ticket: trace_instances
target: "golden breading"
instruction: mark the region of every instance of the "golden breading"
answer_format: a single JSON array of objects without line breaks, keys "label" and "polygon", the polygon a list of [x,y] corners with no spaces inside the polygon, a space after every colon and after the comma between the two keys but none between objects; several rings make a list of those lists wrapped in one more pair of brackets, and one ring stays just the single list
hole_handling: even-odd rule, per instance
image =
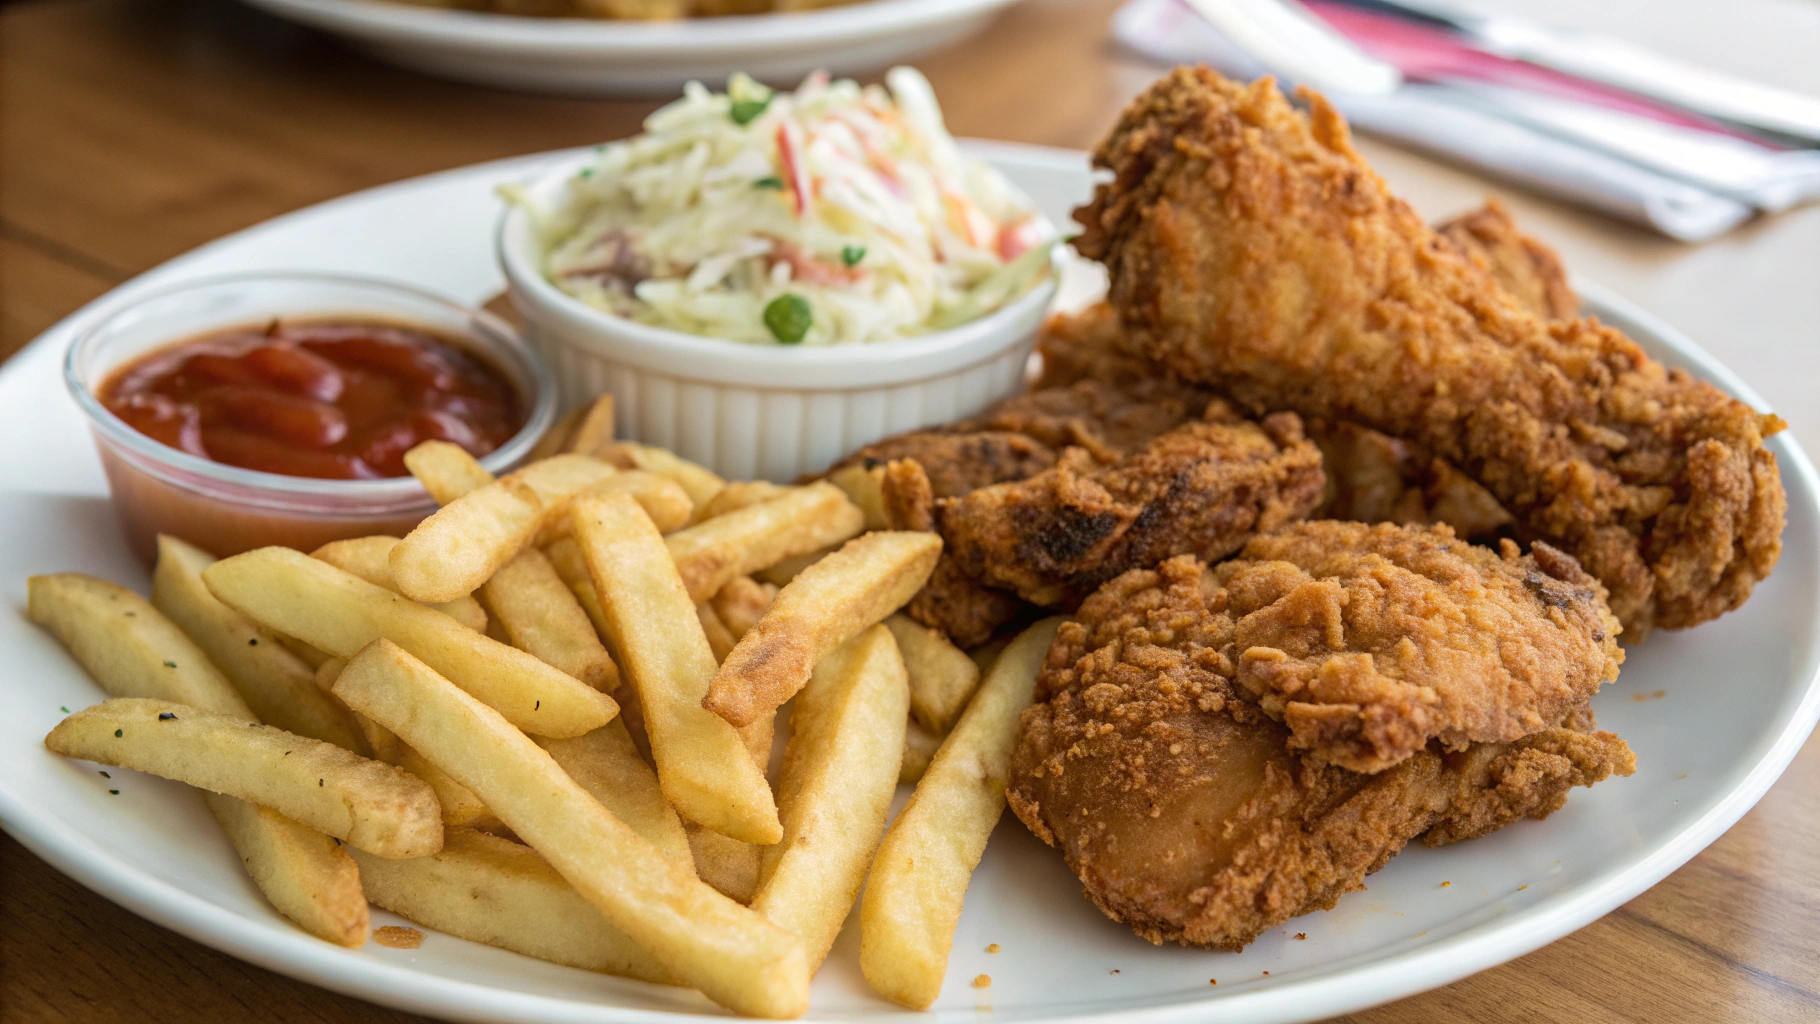
[{"label": "golden breading", "polygon": [[1086,229],[1074,246],[1107,266],[1123,341],[1185,379],[1214,387],[1251,411],[1294,410],[1305,416],[1347,420],[1416,442],[1483,484],[1516,519],[1521,530],[1570,552],[1607,586],[1629,641],[1653,629],[1693,626],[1739,606],[1777,561],[1787,502],[1773,457],[1762,441],[1785,424],[1650,358],[1632,340],[1592,319],[1547,322],[1510,296],[1487,269],[1423,224],[1353,151],[1344,121],[1320,97],[1305,93],[1311,113],[1294,110],[1268,79],[1242,87],[1202,68],[1173,71],[1132,104],[1095,156],[1113,177],[1077,215]]},{"label": "golden breading", "polygon": [[1082,605],[1076,621],[1063,625],[1038,681],[1037,703],[1025,712],[1008,797],[1011,808],[1039,838],[1060,849],[1094,904],[1148,940],[1236,950],[1298,914],[1329,908],[1420,834],[1434,844],[1482,835],[1526,816],[1543,817],[1562,806],[1568,789],[1634,770],[1634,757],[1617,736],[1593,731],[1590,716],[1580,709],[1512,744],[1475,744],[1459,754],[1425,749],[1375,776],[1312,763],[1289,750],[1289,734],[1246,697],[1226,652],[1238,634],[1225,591],[1195,559],[1181,556],[1154,570],[1134,570],[1110,582]]}]

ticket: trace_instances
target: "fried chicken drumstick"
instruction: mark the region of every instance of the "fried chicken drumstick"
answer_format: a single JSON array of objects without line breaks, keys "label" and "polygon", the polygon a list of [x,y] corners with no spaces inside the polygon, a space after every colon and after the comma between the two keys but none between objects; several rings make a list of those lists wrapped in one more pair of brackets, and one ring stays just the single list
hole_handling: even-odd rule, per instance
[{"label": "fried chicken drumstick", "polygon": [[1307,116],[1292,109],[1269,79],[1243,87],[1202,68],[1171,73],[1132,104],[1094,158],[1114,176],[1077,215],[1085,229],[1075,248],[1107,265],[1122,341],[1185,380],[1213,387],[1255,413],[1293,409],[1305,417],[1349,421],[1415,442],[1479,482],[1516,518],[1520,535],[1560,546],[1605,584],[1629,642],[1656,627],[1682,629],[1739,606],[1779,557],[1786,501],[1773,454],[1762,445],[1783,423],[1646,356],[1630,339],[1592,319],[1547,322],[1505,292],[1486,265],[1426,226],[1360,159],[1337,112],[1313,94]]},{"label": "fried chicken drumstick", "polygon": [[[1576,605],[1585,579],[1564,555],[1556,566],[1508,551],[1494,566],[1465,555],[1443,529],[1310,522],[1288,548],[1254,540],[1241,560],[1210,569],[1188,555],[1114,579],[1082,604],[1075,621],[1063,625],[1039,678],[1036,704],[1025,712],[1008,795],[1010,807],[1040,839],[1060,849],[1096,906],[1150,940],[1236,950],[1293,916],[1331,906],[1419,835],[1431,846],[1481,836],[1526,816],[1541,818],[1563,805],[1568,789],[1634,771],[1634,756],[1617,736],[1593,730],[1590,714],[1566,692],[1530,704],[1508,721],[1547,717],[1512,742],[1419,745],[1376,775],[1355,772],[1295,751],[1296,736],[1269,716],[1238,678],[1248,654],[1244,633],[1259,617],[1294,618],[1295,591],[1270,601],[1286,571],[1325,571],[1334,557],[1357,561],[1350,579],[1362,579],[1373,548],[1399,558],[1428,543],[1442,558],[1424,568],[1443,591],[1450,577],[1498,578],[1508,568],[1532,583],[1534,599],[1525,610],[1488,599],[1496,613],[1475,631],[1476,607],[1461,621],[1415,629],[1398,671],[1429,662],[1431,684],[1473,689],[1478,662],[1449,664],[1459,628],[1498,648],[1506,665],[1555,660],[1576,680],[1603,679],[1611,651],[1590,619],[1553,620],[1556,597]],[[1542,652],[1560,634],[1577,634],[1585,641],[1560,660]],[[1317,627],[1325,644],[1340,639],[1331,623]],[[1252,560],[1253,553],[1308,562]],[[1498,697],[1484,706],[1509,709]]]}]

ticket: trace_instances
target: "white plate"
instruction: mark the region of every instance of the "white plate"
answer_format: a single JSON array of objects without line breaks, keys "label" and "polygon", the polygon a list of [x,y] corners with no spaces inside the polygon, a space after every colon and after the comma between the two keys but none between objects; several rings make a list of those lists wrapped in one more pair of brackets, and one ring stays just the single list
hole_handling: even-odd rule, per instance
[{"label": "white plate", "polygon": [[676,93],[687,80],[698,79],[719,88],[733,71],[744,71],[773,84],[791,86],[814,69],[841,75],[869,71],[959,41],[981,30],[998,11],[1017,0],[875,0],[801,13],[641,22],[521,17],[415,6],[381,0],[247,0],[272,14],[345,37],[381,59],[418,71],[496,86],[582,94],[660,95]]},{"label": "white plate", "polygon": [[[1431,988],[1522,954],[1589,923],[1669,874],[1734,823],[1777,778],[1820,716],[1820,519],[1813,469],[1786,432],[1773,440],[1792,505],[1781,565],[1743,610],[1692,631],[1653,635],[1595,701],[1601,723],[1629,740],[1639,759],[1638,774],[1575,792],[1566,808],[1545,822],[1522,822],[1486,838],[1437,850],[1413,847],[1331,911],[1302,917],[1238,954],[1151,947],[1091,908],[1060,859],[1007,814],[974,880],[956,939],[937,1019],[1049,1020],[1080,1017],[1137,1021],[1283,1022],[1322,1018]],[[717,1012],[699,995],[562,968],[433,933],[419,950],[341,949],[305,936],[267,908],[195,795],[178,784],[121,771],[104,781],[92,768],[49,755],[40,740],[62,715],[103,695],[22,612],[0,618],[9,712],[0,718],[0,824],[44,859],[114,901],[197,940],[285,974],[386,1005],[461,1020],[564,1022],[646,1021]],[[474,303],[501,287],[490,257],[496,183],[532,174],[542,156],[449,172],[349,196],[228,237],[149,273],[49,331],[0,373],[0,534],[0,591],[22,609],[27,574],[79,569],[143,587],[147,576],[121,542],[83,426],[58,377],[58,363],[77,326],[126,294],[176,279],[232,270],[306,268],[386,275]],[[980,148],[1061,222],[1090,186],[1082,154],[997,145]],[[1756,402],[1745,386],[1674,330],[1589,286],[1590,308],[1629,332],[1654,354]],[[851,926],[815,982],[812,1019],[908,1017],[871,994],[859,974]],[[969,985],[982,972],[993,978],[986,990]]]}]

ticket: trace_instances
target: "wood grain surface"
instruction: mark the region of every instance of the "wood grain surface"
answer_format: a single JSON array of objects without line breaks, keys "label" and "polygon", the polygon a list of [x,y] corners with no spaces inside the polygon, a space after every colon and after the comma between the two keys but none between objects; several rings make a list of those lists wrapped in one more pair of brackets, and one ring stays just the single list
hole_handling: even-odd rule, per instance
[{"label": "wood grain surface", "polygon": [[[0,358],[113,285],[222,234],[354,190],[467,163],[625,136],[655,104],[541,97],[441,82],[381,66],[319,36],[222,0],[14,0],[0,4]],[[1723,838],[1661,884],[1592,926],[1521,959],[1433,992],[1347,1018],[1359,1022],[1770,1021],[1820,1019],[1820,742],[1811,741],[1769,795]],[[58,873],[9,838],[0,838],[0,1022],[282,1022],[388,1024],[419,1019],[292,981],[209,949],[135,917]],[[1686,330],[1764,393],[1811,452],[1820,446],[1820,210],[1810,209],[1753,224],[1714,244],[1688,248],[1546,200],[1503,190],[1528,228],[1559,246],[1573,269],[1610,286]],[[1113,0],[1027,0],[976,39],[919,61],[941,92],[955,133],[1078,147],[1090,146],[1157,70],[1105,42]],[[1613,0],[1600,4],[1514,0],[1555,20],[1626,32],[1674,53],[1820,93],[1820,4],[1772,0]],[[1496,186],[1418,156],[1365,140],[1363,148],[1392,184],[1431,217],[1468,207]]]}]

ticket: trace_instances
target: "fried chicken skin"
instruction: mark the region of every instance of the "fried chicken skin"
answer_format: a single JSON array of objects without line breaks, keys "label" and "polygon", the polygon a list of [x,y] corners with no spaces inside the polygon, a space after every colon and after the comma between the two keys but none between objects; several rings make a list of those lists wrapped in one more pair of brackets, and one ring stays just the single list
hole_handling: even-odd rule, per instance
[{"label": "fried chicken skin", "polygon": [[907,614],[964,647],[976,645],[1042,607],[1071,608],[1101,583],[1120,572],[1185,552],[1217,559],[1233,552],[1253,533],[1305,515],[1319,499],[1322,485],[1319,451],[1303,437],[1299,420],[1290,413],[1253,424],[1208,392],[1150,373],[1111,381],[1091,378],[1009,399],[968,420],[886,439],[862,449],[849,459],[886,463],[881,495],[890,528],[942,532],[945,551],[929,582],[906,608]]},{"label": "fried chicken skin", "polygon": [[1561,720],[1617,675],[1624,656],[1616,644],[1617,622],[1605,604],[1603,588],[1571,558],[1539,542],[1528,556],[1507,540],[1501,553],[1458,540],[1447,526],[1423,528],[1313,520],[1250,541],[1238,557],[1211,570],[1235,629],[1227,655],[1234,666],[1233,679],[1271,718],[1289,727],[1289,749],[1358,772],[1379,772],[1436,743],[1445,751],[1461,751],[1473,742],[1512,742]]},{"label": "fried chicken skin", "polygon": [[1511,297],[1484,265],[1426,226],[1353,151],[1344,120],[1312,93],[1306,116],[1292,108],[1268,79],[1243,87],[1204,69],[1180,69],[1165,77],[1131,105],[1094,157],[1113,176],[1076,215],[1086,229],[1074,246],[1106,265],[1123,341],[1185,380],[1213,387],[1253,412],[1293,410],[1307,417],[1354,422],[1416,443],[1479,482],[1516,518],[1522,537],[1546,540],[1573,555],[1606,586],[1629,642],[1653,629],[1690,627],[1739,606],[1777,561],[1787,502],[1773,456],[1762,444],[1783,423],[1649,357],[1626,336],[1591,319],[1548,322]]},{"label": "fried chicken skin", "polygon": [[1037,701],[1023,716],[1008,798],[1012,810],[1041,840],[1059,848],[1097,907],[1150,941],[1236,950],[1295,915],[1330,907],[1419,835],[1436,844],[1480,836],[1526,816],[1541,818],[1563,805],[1568,789],[1634,770],[1634,758],[1621,739],[1592,729],[1590,716],[1580,709],[1513,743],[1475,744],[1458,753],[1422,750],[1373,776],[1315,763],[1289,749],[1289,732],[1268,717],[1235,680],[1231,648],[1238,634],[1229,593],[1197,559],[1178,556],[1154,570],[1135,570],[1116,578],[1082,604],[1075,621],[1063,625],[1039,678]]},{"label": "fried chicken skin", "polygon": [[1520,230],[1501,201],[1491,197],[1482,208],[1436,226],[1436,231],[1481,264],[1513,299],[1545,320],[1571,320],[1580,316],[1580,300],[1569,284],[1564,266],[1555,250]]},{"label": "fried chicken skin", "polygon": [[1026,480],[987,487],[938,504],[937,518],[947,551],[965,574],[987,585],[1015,592],[1029,602],[1049,608],[1072,608],[1105,581],[1129,569],[1151,566],[1180,553],[1216,560],[1237,551],[1250,536],[1304,517],[1320,499],[1324,480],[1319,452],[1303,435],[1300,420],[1292,414],[1273,414],[1257,424],[1241,417],[1225,402],[1210,403],[1202,420],[1162,433],[1129,455],[1108,464],[1097,463],[1086,448],[1070,448],[1056,466]]}]

